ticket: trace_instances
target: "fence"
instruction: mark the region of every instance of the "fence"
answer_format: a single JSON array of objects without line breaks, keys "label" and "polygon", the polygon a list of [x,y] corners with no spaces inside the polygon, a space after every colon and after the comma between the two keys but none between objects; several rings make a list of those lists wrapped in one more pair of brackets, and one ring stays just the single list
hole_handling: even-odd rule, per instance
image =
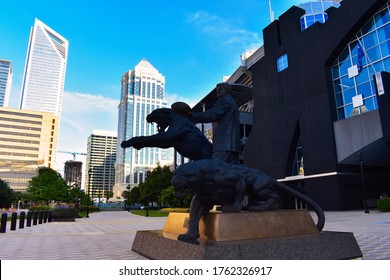
[{"label": "fence", "polygon": [[[26,227],[31,227],[32,225],[36,225],[46,223],[51,223],[52,221],[52,211],[50,210],[36,210],[32,211],[28,211],[26,217],[26,213],[24,211],[20,212],[19,217],[19,229],[23,229],[26,223]],[[5,233],[7,228],[8,217],[8,213],[2,213],[1,218],[0,233]],[[14,211],[11,215],[11,219],[10,230],[12,231],[16,230],[17,226],[17,219],[18,214]]]}]

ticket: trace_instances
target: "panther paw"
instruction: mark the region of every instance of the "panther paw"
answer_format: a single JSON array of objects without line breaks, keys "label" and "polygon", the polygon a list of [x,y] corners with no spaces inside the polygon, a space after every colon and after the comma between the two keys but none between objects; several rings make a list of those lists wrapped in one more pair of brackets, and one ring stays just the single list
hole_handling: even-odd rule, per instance
[{"label": "panther paw", "polygon": [[231,212],[229,213],[241,212],[242,208],[240,204],[234,204],[230,205],[223,205],[221,209],[223,213],[224,212]]}]

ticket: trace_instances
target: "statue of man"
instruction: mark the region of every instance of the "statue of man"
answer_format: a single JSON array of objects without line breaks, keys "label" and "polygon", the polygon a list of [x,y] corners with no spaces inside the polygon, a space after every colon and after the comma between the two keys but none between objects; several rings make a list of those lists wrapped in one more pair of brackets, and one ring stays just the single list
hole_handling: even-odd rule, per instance
[{"label": "statue of man", "polygon": [[219,83],[216,87],[216,92],[218,99],[212,108],[204,112],[189,113],[192,115],[191,121],[198,123],[207,123],[212,122],[213,138],[213,158],[216,158],[228,163],[235,164],[239,164],[239,156],[241,152],[240,137],[240,133],[239,110],[237,104],[231,96],[232,86],[228,83]]}]

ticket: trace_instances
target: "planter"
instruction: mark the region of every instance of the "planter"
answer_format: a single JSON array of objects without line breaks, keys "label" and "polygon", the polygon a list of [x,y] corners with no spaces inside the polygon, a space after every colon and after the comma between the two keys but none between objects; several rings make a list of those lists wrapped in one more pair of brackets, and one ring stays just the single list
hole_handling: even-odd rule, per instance
[{"label": "planter", "polygon": [[52,211],[52,221],[57,222],[74,222],[78,214],[78,210],[74,208],[54,208]]}]

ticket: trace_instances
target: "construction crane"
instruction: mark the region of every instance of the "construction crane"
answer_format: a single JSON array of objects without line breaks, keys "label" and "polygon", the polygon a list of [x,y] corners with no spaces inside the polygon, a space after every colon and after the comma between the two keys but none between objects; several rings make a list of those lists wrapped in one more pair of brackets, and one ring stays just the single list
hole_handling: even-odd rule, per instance
[{"label": "construction crane", "polygon": [[73,156],[73,161],[77,160],[76,159],[76,155],[88,155],[85,153],[76,152],[62,151],[58,151],[56,152],[61,153],[72,154]]}]

